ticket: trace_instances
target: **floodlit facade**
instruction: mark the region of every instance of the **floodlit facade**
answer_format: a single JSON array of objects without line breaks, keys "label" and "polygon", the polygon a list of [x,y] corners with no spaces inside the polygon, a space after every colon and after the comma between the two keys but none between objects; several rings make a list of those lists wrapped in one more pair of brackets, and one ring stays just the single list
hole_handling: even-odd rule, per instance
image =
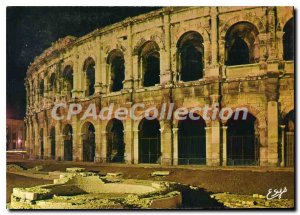
[{"label": "floodlit facade", "polygon": [[[128,18],[118,23],[99,29],[79,38],[68,36],[56,42],[35,59],[28,69],[25,82],[27,94],[26,135],[26,147],[31,159],[49,159],[108,163],[117,162],[132,164],[192,165],[225,166],[249,165],[260,166],[293,166],[294,160],[294,13],[293,7],[169,7],[149,13]],[[62,102],[68,104],[81,104],[84,108],[94,102],[97,107],[97,112],[113,103],[115,110],[121,107],[129,108],[137,103],[143,103],[147,107],[160,107],[163,102],[190,109],[196,107],[213,106],[218,103],[223,108],[231,108],[234,112],[237,108],[246,107],[249,112],[246,120],[229,118],[228,120],[205,120],[200,111],[196,115],[200,116],[198,120],[159,119],[149,120],[143,118],[137,121],[130,118],[120,120],[115,118],[104,120],[89,118],[80,121],[83,112],[68,119],[56,120],[51,116],[53,106]],[[67,108],[58,109],[60,116],[66,116]],[[144,110],[136,110],[138,115],[142,115]]]}]

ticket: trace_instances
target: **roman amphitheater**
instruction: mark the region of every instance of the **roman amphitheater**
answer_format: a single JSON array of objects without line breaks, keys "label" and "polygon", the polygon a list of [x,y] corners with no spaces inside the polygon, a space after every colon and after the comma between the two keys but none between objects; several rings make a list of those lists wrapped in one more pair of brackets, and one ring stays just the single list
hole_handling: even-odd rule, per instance
[{"label": "roman amphitheater", "polygon": [[[292,7],[167,7],[145,14],[128,18],[118,23],[98,29],[79,38],[68,36],[59,40],[37,57],[28,68],[25,84],[27,93],[26,128],[26,148],[31,159],[39,159],[63,161],[111,163],[177,165],[236,166],[294,166],[294,11]],[[171,119],[135,120],[128,118],[121,120],[115,118],[104,120],[90,118],[80,120],[83,113],[64,120],[55,121],[51,115],[53,106],[60,103],[79,104],[85,107],[92,103],[96,104],[98,111],[114,103],[114,109],[131,107],[137,103],[143,103],[147,107],[160,107],[164,102],[168,105],[174,103],[176,107],[185,107],[189,110],[195,107],[213,106],[218,103],[222,107],[235,109],[243,107],[248,108],[249,113],[246,120],[231,118],[227,120],[204,120],[200,111],[195,115],[200,116],[198,120],[176,120],[173,116]],[[67,110],[61,107],[57,112],[63,116]],[[138,115],[142,115],[144,110],[136,110]]]}]

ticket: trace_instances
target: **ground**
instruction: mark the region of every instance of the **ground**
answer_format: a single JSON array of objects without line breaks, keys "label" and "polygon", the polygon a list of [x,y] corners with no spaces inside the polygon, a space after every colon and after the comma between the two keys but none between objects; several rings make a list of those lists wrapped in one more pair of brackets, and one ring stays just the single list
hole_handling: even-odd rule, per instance
[{"label": "ground", "polygon": [[[228,192],[237,195],[248,195],[252,196],[254,194],[266,195],[269,189],[273,189],[287,187],[287,192],[282,195],[282,199],[294,199],[294,173],[293,169],[253,167],[237,167],[233,168],[216,167],[182,166],[175,167],[148,165],[140,165],[110,164],[110,165],[87,163],[58,162],[48,161],[21,161],[19,162],[8,162],[9,164],[14,163],[25,168],[25,169],[34,167],[38,165],[43,165],[43,171],[65,171],[65,168],[70,167],[84,167],[88,171],[95,171],[104,174],[111,172],[123,172],[125,178],[141,179],[162,180],[176,182],[202,188],[202,194],[208,198],[211,194]],[[7,173],[7,192],[8,202],[13,187],[28,187],[41,184],[46,184],[50,182],[49,180],[35,179],[18,175]],[[162,177],[152,177],[151,173],[157,170],[170,170],[170,175]]]}]

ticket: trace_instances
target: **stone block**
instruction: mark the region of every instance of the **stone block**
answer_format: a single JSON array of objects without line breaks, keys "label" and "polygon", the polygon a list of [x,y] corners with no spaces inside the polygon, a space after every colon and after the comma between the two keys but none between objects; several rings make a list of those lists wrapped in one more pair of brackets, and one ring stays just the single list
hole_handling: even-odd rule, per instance
[{"label": "stone block", "polygon": [[73,173],[78,172],[82,172],[86,169],[85,168],[73,167],[71,168],[66,168],[66,172]]},{"label": "stone block", "polygon": [[151,176],[166,176],[170,175],[170,171],[155,171],[151,173]]}]

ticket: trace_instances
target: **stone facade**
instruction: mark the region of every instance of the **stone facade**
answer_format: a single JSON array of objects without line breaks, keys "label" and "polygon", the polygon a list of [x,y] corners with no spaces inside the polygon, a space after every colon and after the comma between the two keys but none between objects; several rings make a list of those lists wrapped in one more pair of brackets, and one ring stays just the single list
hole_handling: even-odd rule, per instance
[{"label": "stone facade", "polygon": [[[128,18],[118,23],[99,29],[79,38],[69,36],[56,42],[29,66],[25,83],[27,94],[26,135],[26,147],[32,159],[49,159],[66,160],[66,150],[70,150],[71,161],[84,161],[84,156],[87,124],[91,124],[95,142],[93,156],[95,162],[109,162],[108,129],[110,121],[90,118],[84,121],[79,120],[82,115],[73,116],[70,120],[55,121],[51,116],[51,111],[54,104],[65,102],[69,104],[79,103],[86,107],[91,103],[97,104],[97,111],[114,103],[114,109],[121,107],[130,107],[134,104],[142,102],[148,107],[159,107],[163,102],[174,103],[176,107],[184,107],[191,108],[219,103],[221,107],[236,108],[246,107],[255,120],[255,134],[256,138],[255,153],[256,165],[265,166],[285,165],[285,139],[286,128],[285,119],[294,109],[294,62],[290,49],[294,43],[286,39],[291,32],[286,26],[293,25],[294,12],[292,7],[169,7],[135,17]],[[205,138],[205,146],[204,164],[211,166],[227,165],[229,161],[228,154],[228,143],[234,136],[227,137],[231,124],[218,120],[206,120],[203,130]],[[159,120],[159,163],[163,165],[176,165],[185,163],[178,158],[183,156],[179,145],[180,123],[173,118],[169,120]],[[122,120],[124,149],[124,162],[128,164],[141,164],[140,142],[141,122],[129,119]],[[149,68],[154,69],[159,67],[159,83],[145,81]],[[194,64],[183,58],[191,52],[183,52],[192,46],[201,59]],[[186,76],[183,71],[194,66],[202,69],[198,76]],[[122,67],[114,65],[115,59],[124,64],[124,80],[117,71],[122,71]],[[246,52],[239,52],[240,58],[235,56],[235,47],[245,48]],[[71,149],[65,148],[66,141],[72,141]],[[245,62],[240,61],[244,55],[247,56]],[[71,128],[65,133],[66,125]],[[154,61],[153,67],[146,67]],[[287,44],[287,40],[292,44]]]}]

